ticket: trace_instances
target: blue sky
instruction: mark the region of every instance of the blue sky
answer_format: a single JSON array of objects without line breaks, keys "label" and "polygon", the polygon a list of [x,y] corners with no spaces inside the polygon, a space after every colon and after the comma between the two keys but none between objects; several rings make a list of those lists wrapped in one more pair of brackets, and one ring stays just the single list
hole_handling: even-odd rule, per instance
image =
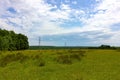
[{"label": "blue sky", "polygon": [[30,46],[31,45],[38,45],[39,36],[40,38],[41,36],[41,45],[43,45],[64,46],[65,42],[66,42],[68,46],[98,46],[102,44],[105,44],[115,46],[120,46],[120,1],[118,0],[1,0],[0,3],[0,28],[9,30],[13,30],[17,33],[22,33],[28,36]]}]

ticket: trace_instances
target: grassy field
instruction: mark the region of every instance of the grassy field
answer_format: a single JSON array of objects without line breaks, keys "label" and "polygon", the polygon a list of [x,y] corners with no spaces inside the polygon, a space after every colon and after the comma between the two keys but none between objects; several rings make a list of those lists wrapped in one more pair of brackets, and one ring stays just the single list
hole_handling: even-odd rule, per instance
[{"label": "grassy field", "polygon": [[0,80],[120,80],[120,51],[116,50],[98,50],[82,49],[84,50],[72,49],[58,50],[52,49],[54,50],[34,50],[18,51],[14,51],[10,52],[8,51],[0,52]]}]

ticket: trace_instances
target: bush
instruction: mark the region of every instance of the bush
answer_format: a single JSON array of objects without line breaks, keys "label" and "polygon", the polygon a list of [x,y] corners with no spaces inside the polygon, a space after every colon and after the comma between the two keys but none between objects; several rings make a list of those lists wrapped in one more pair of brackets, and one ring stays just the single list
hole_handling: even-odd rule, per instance
[{"label": "bush", "polygon": [[21,63],[27,60],[29,57],[22,54],[22,53],[18,53],[15,55],[16,61],[20,61]]},{"label": "bush", "polygon": [[34,62],[35,60],[35,65],[40,66],[40,67],[45,66],[45,61],[43,59],[42,55],[35,55],[33,58]]},{"label": "bush", "polygon": [[85,56],[85,51],[78,50],[74,51],[72,50],[68,50],[68,51],[64,53],[60,52],[57,52],[57,56],[58,55],[56,59],[57,62],[65,64],[72,64],[72,60],[74,60],[75,59],[80,61],[83,56]]},{"label": "bush", "polygon": [[0,66],[3,67],[4,67],[8,64],[12,62],[17,61],[21,62],[21,63],[25,61],[28,57],[22,54],[23,53],[18,53],[16,54],[8,54],[0,59]]},{"label": "bush", "polygon": [[71,53],[70,58],[74,59],[81,60],[81,56],[79,54],[75,53],[76,54],[72,54]]},{"label": "bush", "polygon": [[70,50],[67,52],[74,54],[76,53],[82,56],[84,56],[86,52],[81,50]]},{"label": "bush", "polygon": [[41,60],[40,59],[38,66],[43,67],[41,66],[45,66],[45,61]]},{"label": "bush", "polygon": [[63,55],[59,55],[56,60],[57,60],[57,62],[65,64],[72,64],[72,61],[69,55],[65,55],[61,54]]}]

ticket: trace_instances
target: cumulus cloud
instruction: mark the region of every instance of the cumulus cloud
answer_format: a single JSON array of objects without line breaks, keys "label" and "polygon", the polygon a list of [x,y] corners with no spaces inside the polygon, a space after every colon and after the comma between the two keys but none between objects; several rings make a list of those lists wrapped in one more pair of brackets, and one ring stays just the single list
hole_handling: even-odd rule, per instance
[{"label": "cumulus cloud", "polygon": [[[113,31],[114,24],[120,24],[120,15],[119,17],[120,11],[120,1],[118,0],[96,0],[97,3],[96,4],[93,9],[88,10],[88,11],[80,9],[75,9],[70,6],[70,4],[64,4],[70,2],[70,0],[65,0],[65,3],[61,3],[59,8],[57,5],[54,5],[47,3],[43,0],[1,0],[0,3],[0,28],[4,29],[13,30],[18,33],[22,33],[26,34],[29,38],[30,40],[30,44],[32,44],[35,37],[47,35],[59,35],[75,33],[81,33],[81,37],[83,35],[83,32],[86,32],[86,33],[84,33],[85,37],[89,38],[94,40],[91,43],[97,44],[98,43],[117,44],[120,40],[120,38],[117,36],[120,36],[120,30],[115,30]],[[80,23],[82,23],[82,25],[66,28],[68,26],[64,27],[60,25],[63,24],[67,21],[77,21]],[[102,37],[107,35],[109,35],[111,36],[106,39],[105,37]],[[75,6],[77,3],[77,1],[73,2],[72,2]],[[56,3],[55,0],[52,0],[52,3]],[[87,32],[92,32],[94,33],[92,34],[87,33]],[[99,32],[100,33],[95,33],[93,32]],[[93,39],[97,38],[96,39],[96,40]],[[115,41],[116,39],[116,43]]]},{"label": "cumulus cloud", "polygon": [[[57,34],[61,33],[61,30],[64,34],[66,31],[68,30],[66,30],[62,28],[61,28],[59,24],[60,24],[66,20],[70,20],[71,18],[72,12],[73,12],[71,8],[70,9],[69,5],[63,4],[60,6],[60,9],[57,9],[57,6],[53,6],[50,4],[44,2],[44,0],[34,0],[36,1],[30,0],[24,0],[26,1],[22,0],[17,1],[15,0],[5,0],[0,2],[0,7],[1,5],[0,9],[2,12],[0,13],[1,19],[3,19],[8,20],[6,21],[13,23],[11,24],[4,22],[7,26],[4,25],[1,25],[0,27],[3,28],[7,29],[6,27],[8,27],[10,28],[9,29],[14,30],[12,29],[16,27],[20,30],[16,30],[18,31],[18,33],[22,31],[23,33],[22,29],[23,30],[27,32],[25,34],[29,33],[29,31],[33,30],[33,34],[35,33],[39,35],[56,34],[57,32]],[[13,9],[13,10],[8,10],[9,8]],[[16,12],[14,15],[13,12],[14,9],[14,12]],[[17,26],[16,26],[12,24],[16,24]],[[21,29],[19,28],[18,27],[18,26],[21,27]],[[79,13],[78,11],[77,15]],[[9,26],[8,25],[11,25],[10,26]],[[13,26],[11,27],[10,27],[11,26]]]},{"label": "cumulus cloud", "polygon": [[[104,39],[104,38],[100,41],[95,41],[95,42],[111,44],[113,45],[116,44],[114,45],[118,44],[119,46],[119,43],[118,43],[120,39],[118,36],[120,35],[120,33],[119,33],[120,31],[115,31],[117,30],[113,31],[114,26],[113,25],[117,23],[120,24],[120,15],[119,17],[120,11],[120,1],[118,0],[113,0],[115,1],[111,0],[102,0],[100,4],[95,8],[95,11],[98,13],[94,14],[93,15],[93,16],[87,20],[86,19],[86,23],[90,25],[91,26],[93,26],[101,30],[102,34],[107,35],[108,35],[108,34],[112,36],[107,39]],[[112,29],[110,28],[111,26],[112,28]],[[97,35],[96,36],[97,38]]]}]

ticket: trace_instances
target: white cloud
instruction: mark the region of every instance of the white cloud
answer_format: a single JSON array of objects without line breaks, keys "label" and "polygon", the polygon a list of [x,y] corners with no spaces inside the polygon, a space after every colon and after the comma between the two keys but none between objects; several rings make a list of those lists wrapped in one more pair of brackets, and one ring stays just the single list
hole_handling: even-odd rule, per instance
[{"label": "white cloud", "polygon": [[[94,17],[90,20],[93,21],[94,21],[99,24],[96,25],[102,25],[107,27],[108,25],[108,27],[112,24],[119,23],[120,21],[120,15],[119,17],[120,11],[120,1],[114,0],[103,0],[101,4],[96,8],[96,11],[99,11],[98,14],[94,15]],[[105,10],[105,11],[101,13],[101,10]]]},{"label": "white cloud", "polygon": [[[95,0],[101,3],[97,4],[96,8],[92,10],[90,10],[98,13],[90,15],[88,11],[86,14],[86,12],[82,10],[76,9],[71,8],[69,5],[65,4],[62,3],[59,10],[57,7],[58,6],[53,6],[50,4],[45,3],[44,0],[1,0],[0,3],[0,28],[2,28],[10,30],[14,30],[18,33],[21,33],[19,32],[26,34],[30,39],[36,36],[43,35],[54,35],[71,33],[75,33],[79,32],[79,33],[83,32],[92,31],[100,31],[100,34],[90,35],[88,33],[88,37],[91,38],[95,38],[100,35],[112,35],[112,37],[106,40],[102,39],[100,40],[102,41],[93,41],[97,43],[102,42],[108,43],[107,42],[111,43],[113,42],[117,44],[120,39],[119,37],[118,39],[119,33],[119,31],[112,31],[110,27],[114,24],[119,23],[120,23],[120,1],[118,0]],[[73,28],[67,28],[61,27],[60,23],[61,24],[65,22],[63,21],[68,21],[66,20],[71,21],[78,20],[81,24],[81,22],[85,24],[81,26],[77,26]],[[12,13],[6,10],[10,7],[11,7],[15,9],[17,13],[15,14]],[[21,27],[18,27],[14,25],[9,24],[9,21],[16,24]],[[66,0],[67,4],[70,0]],[[91,15],[91,17],[87,17],[87,15],[89,16]],[[72,2],[75,4],[76,4],[76,2]],[[117,40],[116,41],[116,42],[113,41]],[[86,35],[85,37],[87,37]],[[54,3],[54,0],[53,1]]]},{"label": "white cloud", "polygon": [[[61,5],[61,9],[57,9],[57,7],[46,3],[42,0],[34,0],[36,1],[30,0],[24,0],[26,1],[22,0],[17,1],[15,0],[5,0],[1,2],[0,1],[1,6],[0,4],[0,10],[3,9],[4,9],[3,13],[0,14],[3,15],[9,15],[10,17],[3,18],[18,25],[22,27],[17,29],[20,29],[16,31],[21,32],[23,29],[24,31],[24,33],[28,35],[28,34],[32,32],[28,32],[32,30],[33,30],[33,34],[44,35],[55,34],[59,34],[63,33],[72,32],[72,30],[77,30],[75,29],[65,30],[65,29],[60,27],[60,25],[62,22],[62,21],[66,20],[70,20],[71,16],[71,15],[73,11],[68,5],[63,4]],[[13,14],[8,11],[5,11],[10,7],[11,7],[15,9],[17,13],[18,14]],[[11,28],[9,29],[15,28],[18,26],[14,26],[6,23],[7,26],[5,26]],[[53,11],[51,11],[51,9],[56,9]],[[8,6],[3,5],[3,3],[7,5]],[[78,14],[82,12],[80,12],[75,13]],[[54,21],[56,22],[51,22],[51,20]],[[6,30],[7,28],[4,27]],[[35,22],[36,24],[33,23]],[[0,26],[2,27],[4,26]],[[8,14],[5,14],[6,13]],[[11,26],[13,27],[10,27]]]},{"label": "white cloud", "polygon": [[[120,44],[118,44],[120,40],[120,38],[118,36],[120,35],[119,33],[120,31],[114,31],[110,28],[111,26],[114,28],[114,26],[112,26],[113,25],[117,23],[120,23],[120,14],[119,16],[120,12],[120,1],[116,0],[102,0],[102,4],[101,2],[96,8],[95,11],[98,11],[98,13],[94,15],[92,16],[94,17],[92,17],[87,20],[86,19],[87,26],[88,24],[91,28],[91,26],[100,30],[101,30],[101,33],[105,35],[111,35],[111,37],[107,39],[103,39],[99,41],[96,40],[95,42],[100,43],[112,44],[112,45],[116,44],[114,45],[120,45]],[[98,36],[97,34],[96,37]]]}]

